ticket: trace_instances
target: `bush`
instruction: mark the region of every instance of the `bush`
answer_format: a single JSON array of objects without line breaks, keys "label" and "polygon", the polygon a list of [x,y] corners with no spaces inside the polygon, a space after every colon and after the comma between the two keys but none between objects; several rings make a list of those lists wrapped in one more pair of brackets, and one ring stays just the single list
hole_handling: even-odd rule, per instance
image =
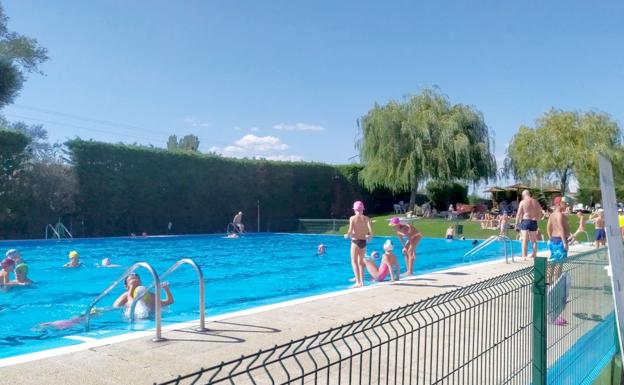
[{"label": "bush", "polygon": [[260,230],[292,230],[298,218],[345,218],[352,214],[351,205],[354,200],[364,200],[368,213],[381,212],[381,208],[391,207],[394,197],[387,191],[369,192],[360,185],[357,177],[362,167],[355,165],[334,166],[317,163],[285,162],[234,159],[186,152],[170,152],[163,150],[136,146],[116,145],[91,141],[74,140],[67,143],[78,179],[79,193],[77,200],[77,211],[83,218],[84,227],[78,234],[88,236],[128,234],[132,232],[165,233],[169,222],[173,224],[172,233],[203,233],[224,231],[236,212],[243,211],[246,228],[254,232],[257,228],[256,217],[258,201],[260,205]]},{"label": "bush", "polygon": [[435,180],[428,183],[426,188],[427,192],[427,196],[437,210],[442,211],[447,211],[450,204],[456,205],[458,203],[468,203],[468,188],[466,185],[454,182],[439,181]]}]

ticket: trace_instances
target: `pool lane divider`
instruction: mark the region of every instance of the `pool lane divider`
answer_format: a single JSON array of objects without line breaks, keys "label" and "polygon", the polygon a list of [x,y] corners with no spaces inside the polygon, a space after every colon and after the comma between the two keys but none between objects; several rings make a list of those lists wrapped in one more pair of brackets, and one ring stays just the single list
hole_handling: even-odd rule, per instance
[{"label": "pool lane divider", "polygon": [[[0,368],[82,351],[117,343],[153,336],[154,328],[145,330],[129,332],[119,335],[98,339],[91,337],[85,337],[77,335],[67,336],[71,340],[84,342],[78,344],[18,355],[0,359]],[[257,307],[206,317],[206,322],[220,321],[232,318],[255,314],[287,307],[369,290],[388,285],[392,285],[392,282],[386,281],[359,288],[350,288],[312,296],[305,297]],[[505,261],[505,257],[485,262],[462,265],[447,269],[428,272],[408,277],[401,277],[401,280],[408,281],[415,280],[427,275],[468,270],[484,266],[496,264]],[[163,331],[170,331],[197,327],[199,320],[197,320],[162,326]],[[572,249],[578,249],[579,253],[585,251],[583,245],[573,245]],[[542,251],[537,254],[546,256],[547,251]]]}]

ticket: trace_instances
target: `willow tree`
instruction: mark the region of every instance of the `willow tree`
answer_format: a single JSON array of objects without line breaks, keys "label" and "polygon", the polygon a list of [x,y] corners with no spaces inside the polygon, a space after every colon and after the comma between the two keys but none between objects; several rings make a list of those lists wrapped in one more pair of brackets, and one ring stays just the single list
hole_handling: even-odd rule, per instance
[{"label": "willow tree", "polygon": [[608,115],[603,113],[591,112],[564,111],[552,109],[537,120],[535,128],[522,126],[509,144],[505,168],[517,178],[525,178],[533,176],[544,176],[553,178],[557,180],[562,194],[566,192],[571,178],[575,177],[579,180],[588,181],[593,180],[597,186],[598,175],[597,154],[602,153],[611,158],[617,166],[622,158],[622,135],[619,125]]},{"label": "willow tree", "polygon": [[420,94],[406,98],[403,102],[391,101],[385,105],[376,105],[361,119],[360,136],[356,144],[361,160],[364,164],[360,177],[365,186],[370,189],[385,187],[397,193],[411,191],[410,207],[413,207],[417,190],[420,184],[430,179],[449,180],[458,180],[475,182],[495,176],[496,164],[491,149],[491,139],[490,132],[480,112],[469,106],[451,104],[447,97],[435,90],[426,89]]}]

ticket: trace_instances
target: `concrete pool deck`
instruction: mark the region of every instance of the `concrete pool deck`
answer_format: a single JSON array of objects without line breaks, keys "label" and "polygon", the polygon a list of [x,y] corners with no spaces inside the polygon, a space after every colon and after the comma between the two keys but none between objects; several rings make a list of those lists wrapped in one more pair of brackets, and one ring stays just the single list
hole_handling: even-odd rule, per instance
[{"label": "concrete pool deck", "polygon": [[[152,332],[140,332],[98,341],[90,341],[80,345],[0,360],[0,376],[4,383],[21,384],[86,384],[90,385],[109,384],[149,384],[161,382],[247,354],[295,339],[357,319],[404,305],[499,275],[531,266],[533,261],[516,258],[516,262],[507,264],[503,260],[459,267],[417,276],[392,284],[373,285],[362,289],[346,290],[209,318],[207,324],[209,331],[202,333],[193,330],[197,323],[173,325],[172,330],[162,331],[166,341],[156,343],[151,341]],[[574,246],[574,253],[590,250],[589,246]]]}]

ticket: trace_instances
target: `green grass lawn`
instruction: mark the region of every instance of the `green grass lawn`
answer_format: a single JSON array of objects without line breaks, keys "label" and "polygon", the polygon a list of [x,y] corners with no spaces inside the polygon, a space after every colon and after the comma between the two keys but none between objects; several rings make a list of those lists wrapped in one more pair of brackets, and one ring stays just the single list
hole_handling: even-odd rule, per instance
[{"label": "green grass lawn", "polygon": [[[411,223],[426,237],[444,238],[448,226],[458,224],[463,226],[463,235],[468,239],[484,239],[498,234],[498,230],[483,230],[480,226],[480,222],[464,220],[450,221],[441,218],[435,219],[429,219],[419,218]],[[390,218],[397,215],[394,214],[371,216],[373,223],[373,235],[384,236],[395,235],[395,233],[388,224]],[[574,215],[568,215],[571,232],[577,231],[578,223],[578,218]],[[540,220],[539,227],[542,234],[546,235],[546,228],[547,220]],[[594,229],[593,224],[586,224],[586,230],[592,238]],[[508,230],[508,236],[515,240],[515,232],[512,230]],[[347,232],[347,226],[339,228],[342,235]],[[581,242],[586,240],[581,235]]]}]

